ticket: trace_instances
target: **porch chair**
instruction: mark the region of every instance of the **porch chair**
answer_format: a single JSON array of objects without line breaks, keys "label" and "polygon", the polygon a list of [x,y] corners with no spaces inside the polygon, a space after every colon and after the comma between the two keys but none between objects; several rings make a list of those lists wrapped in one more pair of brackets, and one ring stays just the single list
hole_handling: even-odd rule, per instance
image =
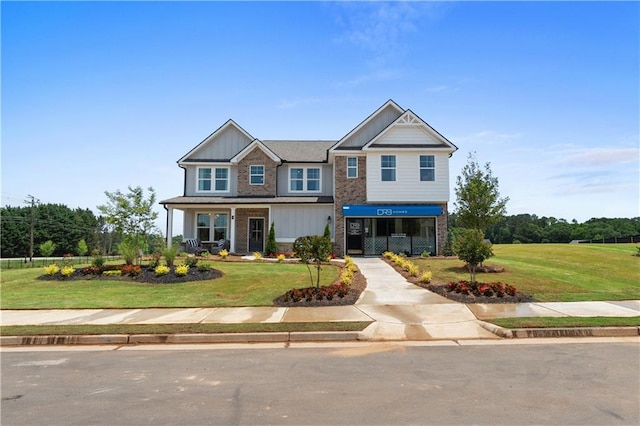
[{"label": "porch chair", "polygon": [[219,254],[220,250],[226,249],[228,252],[230,248],[230,240],[220,239],[216,244],[212,246],[210,250],[211,254]]},{"label": "porch chair", "polygon": [[208,251],[203,247],[202,246],[200,240],[196,238],[185,239],[185,246],[187,253],[199,255],[206,251]]}]

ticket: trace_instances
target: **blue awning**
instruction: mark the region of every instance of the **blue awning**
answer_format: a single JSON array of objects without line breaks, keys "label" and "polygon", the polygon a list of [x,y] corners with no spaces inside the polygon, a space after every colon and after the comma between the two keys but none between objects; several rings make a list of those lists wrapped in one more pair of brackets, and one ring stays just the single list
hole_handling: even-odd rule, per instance
[{"label": "blue awning", "polygon": [[344,217],[391,217],[414,216],[439,216],[443,214],[441,206],[437,205],[343,205],[342,210]]}]

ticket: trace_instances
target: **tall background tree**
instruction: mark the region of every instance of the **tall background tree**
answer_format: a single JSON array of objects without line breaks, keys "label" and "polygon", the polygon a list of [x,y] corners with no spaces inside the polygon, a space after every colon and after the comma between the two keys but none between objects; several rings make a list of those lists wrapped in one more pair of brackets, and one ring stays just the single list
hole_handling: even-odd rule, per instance
[{"label": "tall background tree", "polygon": [[[91,210],[78,208],[73,209],[61,204],[35,204],[34,206],[16,207],[8,206],[0,208],[0,225],[1,229],[0,254],[3,258],[12,257],[29,257],[31,213],[33,210],[34,242],[34,247],[38,248],[44,242],[51,240],[55,245],[52,256],[62,256],[69,253],[76,253],[79,241],[84,239],[89,249],[93,250],[99,246],[99,234],[98,219]],[[39,254],[36,248],[35,253]]]},{"label": "tall background tree", "polygon": [[121,250],[125,248],[121,244],[127,244],[129,248],[135,250],[135,253],[141,253],[147,246],[147,238],[155,229],[155,221],[159,214],[153,210],[156,198],[155,190],[151,187],[147,188],[148,194],[146,194],[143,188],[139,186],[134,187],[128,186],[128,193],[124,194],[119,190],[112,192],[104,191],[108,199],[106,204],[98,206],[98,210],[104,215],[107,223],[113,225],[116,232],[121,233],[124,237],[124,241],[120,244]]}]

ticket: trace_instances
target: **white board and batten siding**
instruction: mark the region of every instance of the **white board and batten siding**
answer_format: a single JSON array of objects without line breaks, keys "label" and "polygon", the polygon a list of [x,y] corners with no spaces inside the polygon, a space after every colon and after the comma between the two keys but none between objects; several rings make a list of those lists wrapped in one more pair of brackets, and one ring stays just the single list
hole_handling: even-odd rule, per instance
[{"label": "white board and batten siding", "polygon": [[297,238],[301,236],[312,235],[323,235],[328,216],[333,216],[333,205],[301,205],[288,204],[284,205],[274,205],[271,209],[272,219],[275,224],[276,241],[284,243],[292,243]]},{"label": "white board and batten siding", "polygon": [[[395,152],[385,152],[375,153],[369,152],[367,156],[367,202],[449,202],[449,154],[441,152],[429,152],[424,150],[416,151],[409,151],[399,150]],[[419,155],[435,155],[435,181],[420,181],[420,168]],[[381,155],[396,155],[396,180],[383,182],[381,176]]]},{"label": "white board and batten siding", "polygon": [[[397,125],[388,131],[378,143],[383,143],[389,145],[420,144],[418,145],[438,145],[444,147],[440,139],[425,130],[421,126],[411,125]],[[372,146],[376,146],[375,142]]]}]

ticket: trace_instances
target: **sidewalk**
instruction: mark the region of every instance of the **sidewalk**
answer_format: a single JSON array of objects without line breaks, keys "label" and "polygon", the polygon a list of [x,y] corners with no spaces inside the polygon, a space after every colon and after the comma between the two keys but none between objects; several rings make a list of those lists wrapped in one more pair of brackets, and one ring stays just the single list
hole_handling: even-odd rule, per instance
[{"label": "sidewalk", "polygon": [[[598,329],[552,329],[511,331],[483,322],[492,318],[519,317],[560,317],[565,316],[588,317],[598,316],[627,317],[640,316],[640,300],[609,302],[561,302],[514,304],[460,304],[409,283],[390,266],[378,258],[357,258],[353,260],[367,279],[368,286],[354,306],[304,308],[256,307],[222,308],[106,309],[39,310],[0,310],[0,323],[4,326],[17,325],[140,324],[219,323],[271,323],[373,321],[371,325],[361,332],[256,333],[250,334],[188,335],[161,336],[155,335],[120,336],[103,336],[103,343],[118,343],[200,342],[358,340],[382,341],[419,340],[499,339],[503,337],[581,336],[610,335],[639,336],[640,327],[629,327]],[[88,343],[96,341],[101,336],[81,336],[23,338],[12,336],[0,336],[0,345],[10,345],[34,343]]]}]

